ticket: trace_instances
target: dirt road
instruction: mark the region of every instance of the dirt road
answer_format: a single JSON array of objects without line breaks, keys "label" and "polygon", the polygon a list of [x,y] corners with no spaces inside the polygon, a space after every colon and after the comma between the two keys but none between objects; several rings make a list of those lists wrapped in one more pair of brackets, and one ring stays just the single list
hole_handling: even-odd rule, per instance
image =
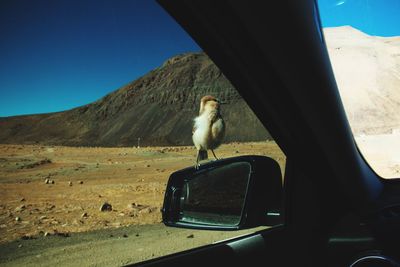
[{"label": "dirt road", "polygon": [[0,245],[0,266],[120,266],[158,257],[223,240],[232,237],[241,235],[261,229],[260,228],[244,231],[230,232],[200,231],[184,229],[170,228],[160,224],[154,224],[150,225],[131,226],[81,233],[73,233],[68,237],[62,236],[40,237],[36,239],[26,240],[19,240]]}]

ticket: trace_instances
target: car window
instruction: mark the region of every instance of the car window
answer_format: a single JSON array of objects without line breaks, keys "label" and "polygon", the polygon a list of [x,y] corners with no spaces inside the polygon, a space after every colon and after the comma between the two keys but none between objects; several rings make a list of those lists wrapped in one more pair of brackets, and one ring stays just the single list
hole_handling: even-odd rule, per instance
[{"label": "car window", "polygon": [[400,1],[354,1],[346,0],[340,1],[320,0],[318,1],[325,39],[338,87],[355,140],[361,153],[377,174],[385,178],[398,178],[400,171],[400,44],[400,18],[397,13],[400,8]]},{"label": "car window", "polygon": [[[0,265],[28,266],[49,265],[116,266],[138,262],[213,243],[267,228],[263,227],[238,231],[211,231],[171,228],[163,225],[160,211],[169,175],[175,171],[195,165],[197,151],[192,140],[194,118],[199,115],[201,98],[208,95],[217,98],[220,104],[220,112],[225,124],[225,134],[221,139],[222,144],[213,150],[219,159],[243,155],[263,155],[275,159],[284,171],[286,157],[264,127],[232,85],[210,59],[164,10],[153,1],[95,1],[7,0],[0,3],[0,125]],[[209,149],[208,160],[216,160]]]}]

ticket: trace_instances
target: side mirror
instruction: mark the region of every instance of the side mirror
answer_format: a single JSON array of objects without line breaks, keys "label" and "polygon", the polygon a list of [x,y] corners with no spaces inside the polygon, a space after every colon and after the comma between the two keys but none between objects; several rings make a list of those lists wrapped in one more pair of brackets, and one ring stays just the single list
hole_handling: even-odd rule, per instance
[{"label": "side mirror", "polygon": [[201,229],[230,230],[236,230],[260,226],[273,226],[282,222],[281,208],[283,191],[280,167],[276,161],[270,158],[261,156],[242,156],[206,163],[196,170],[194,167],[183,169],[172,174],[169,179],[165,195],[162,211],[163,223],[168,226]]}]

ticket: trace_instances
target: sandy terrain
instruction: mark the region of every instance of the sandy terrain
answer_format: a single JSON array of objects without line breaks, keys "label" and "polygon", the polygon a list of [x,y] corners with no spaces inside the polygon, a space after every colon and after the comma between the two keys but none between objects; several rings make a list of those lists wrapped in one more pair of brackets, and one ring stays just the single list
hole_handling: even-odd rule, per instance
[{"label": "sandy terrain", "polygon": [[363,135],[355,137],[356,142],[362,154],[366,160],[378,175],[384,178],[400,178],[400,133],[396,131],[391,134],[369,135]]},{"label": "sandy terrain", "polygon": [[349,26],[324,28],[324,34],[336,81],[349,122],[360,150],[371,166],[380,176],[387,178],[398,178],[400,170],[400,114],[399,110],[400,104],[400,37],[385,37],[371,36]]},{"label": "sandy terrain", "polygon": [[[160,209],[162,205],[164,191],[169,175],[174,171],[192,165],[195,159],[195,151],[192,147],[102,148],[20,145],[0,145],[0,250],[4,260],[16,259],[18,250],[29,246],[35,242],[40,246],[55,238],[70,240],[78,233],[102,229],[130,229],[129,237],[144,238],[144,228],[152,226],[159,230],[152,238],[162,233],[166,235],[165,229],[170,229],[161,225]],[[222,158],[248,154],[267,155],[277,160],[283,168],[285,157],[274,142],[260,142],[256,143],[235,143],[224,145],[215,152]],[[222,238],[238,234],[230,232],[230,234],[214,232],[214,235],[197,234],[198,237],[204,235],[204,239],[196,238],[195,245],[208,244]],[[173,252],[170,247],[165,251],[149,253],[148,258]],[[100,207],[106,202],[112,205],[112,211],[100,211]],[[188,233],[183,230],[179,230],[186,241]],[[165,243],[158,243],[154,246],[165,246]],[[184,248],[180,247],[177,251],[190,247],[186,244]],[[124,238],[123,233],[115,238]],[[141,239],[139,244],[148,241]],[[160,242],[166,239],[156,238]],[[20,242],[28,242],[22,246]],[[131,257],[127,262],[133,262]]]}]

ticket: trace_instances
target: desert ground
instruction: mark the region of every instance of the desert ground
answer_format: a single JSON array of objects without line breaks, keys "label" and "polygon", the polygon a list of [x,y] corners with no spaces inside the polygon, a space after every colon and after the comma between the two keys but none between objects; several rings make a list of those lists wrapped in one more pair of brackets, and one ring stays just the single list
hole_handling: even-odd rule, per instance
[{"label": "desert ground", "polygon": [[391,134],[368,135],[364,135],[356,136],[355,139],[358,147],[361,153],[366,160],[375,172],[380,176],[389,179],[400,178],[400,135],[399,130],[394,130]]},{"label": "desert ground", "polygon": [[[245,232],[216,232],[198,231],[167,228],[161,224],[161,210],[166,183],[171,173],[194,164],[196,151],[193,147],[120,147],[116,148],[48,146],[34,145],[0,145],[0,264],[13,266],[30,264],[35,265],[71,265],[71,258],[61,259],[64,254],[73,255],[73,251],[87,251],[87,257],[78,256],[87,262],[74,262],[81,265],[117,266],[160,256],[186,249],[215,242],[244,233]],[[222,145],[216,152],[217,156],[224,158],[248,154],[269,156],[277,160],[284,170],[285,156],[273,141],[248,143],[234,143]],[[110,245],[119,251],[112,257],[102,251]],[[174,245],[168,244],[172,236],[175,241]],[[86,244],[75,240],[80,238],[87,241]]]}]

